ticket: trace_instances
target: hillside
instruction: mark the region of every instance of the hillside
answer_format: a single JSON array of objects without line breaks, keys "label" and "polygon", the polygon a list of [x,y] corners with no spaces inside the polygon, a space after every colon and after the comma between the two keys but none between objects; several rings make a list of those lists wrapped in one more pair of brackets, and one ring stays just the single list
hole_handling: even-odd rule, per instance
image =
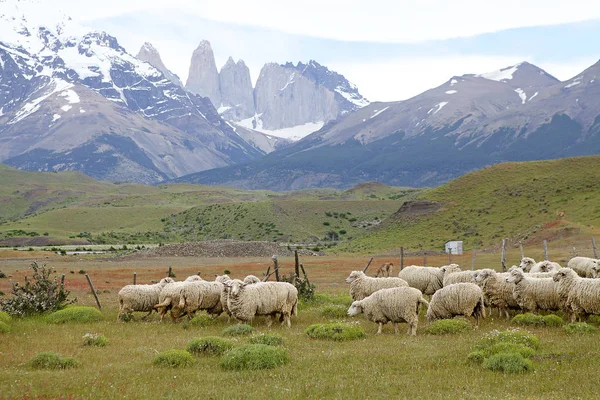
[{"label": "hillside", "polygon": [[421,212],[414,212],[414,208],[405,206],[385,221],[375,230],[341,246],[338,250],[362,253],[396,249],[401,246],[414,249],[420,248],[442,250],[445,242],[451,240],[463,240],[467,249],[497,246],[502,238],[509,238],[515,243],[521,240],[526,244],[540,243],[543,239],[554,240],[566,240],[600,231],[600,156],[589,156],[549,161],[506,163],[490,167],[465,175],[442,186],[423,193],[418,200],[433,202]]}]

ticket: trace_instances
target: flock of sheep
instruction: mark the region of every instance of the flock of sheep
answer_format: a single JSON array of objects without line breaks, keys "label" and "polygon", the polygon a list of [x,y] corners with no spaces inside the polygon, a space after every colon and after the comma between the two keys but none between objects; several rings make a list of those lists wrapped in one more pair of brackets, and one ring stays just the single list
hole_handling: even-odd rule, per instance
[{"label": "flock of sheep", "polygon": [[[537,262],[524,256],[519,266],[513,266],[507,272],[501,273],[488,269],[461,271],[457,263],[439,267],[409,266],[401,270],[397,277],[390,277],[392,265],[386,264],[377,271],[377,276],[384,274],[388,277],[370,277],[360,271],[352,271],[346,280],[353,302],[347,313],[352,316],[364,313],[367,319],[379,324],[378,335],[383,325],[391,321],[397,334],[400,321],[408,323],[408,335],[416,335],[420,307],[427,307],[427,322],[459,316],[474,317],[478,326],[479,318],[485,318],[487,307],[497,308],[508,319],[510,310],[529,312],[550,311],[564,311],[572,322],[586,315],[600,313],[600,278],[600,260],[577,256],[570,260],[567,268],[562,268],[560,264],[548,261]],[[173,321],[186,314],[191,319],[197,311],[204,310],[215,317],[224,312],[241,323],[251,322],[255,316],[266,316],[268,326],[272,325],[272,317],[279,315],[280,322],[291,327],[291,315],[297,315],[298,290],[287,282],[264,282],[251,274],[243,280],[233,279],[226,275],[216,276],[215,281],[207,281],[194,274],[181,283],[167,277],[153,285],[127,285],[119,291],[119,313],[117,318],[135,311],[151,313],[155,310],[160,313],[162,321],[169,310]],[[429,302],[423,296],[430,296]]]},{"label": "flock of sheep", "polygon": [[[485,306],[496,308],[508,318],[511,310],[530,312],[549,311],[564,311],[572,322],[586,315],[600,313],[600,278],[600,260],[583,257],[576,257],[570,260],[567,268],[562,268],[559,263],[548,261],[537,262],[525,256],[519,266],[513,266],[507,272],[501,273],[488,269],[463,271],[455,264],[439,267],[409,266],[401,270],[397,277],[373,278],[360,271],[353,271],[345,281],[350,284],[350,293],[354,301],[348,311],[350,317],[363,313],[371,321],[379,324],[378,335],[385,323],[392,322],[396,333],[398,322],[405,322],[409,324],[408,335],[416,335],[420,306],[427,306],[427,322],[459,316],[474,317],[478,326],[479,318],[485,318]],[[423,295],[431,296],[428,303]]]}]

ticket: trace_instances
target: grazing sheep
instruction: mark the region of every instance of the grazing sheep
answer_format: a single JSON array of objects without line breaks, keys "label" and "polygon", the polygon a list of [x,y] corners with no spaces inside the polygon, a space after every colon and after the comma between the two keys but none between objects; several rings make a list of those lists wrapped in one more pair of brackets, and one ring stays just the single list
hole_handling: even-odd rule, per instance
[{"label": "grazing sheep", "polygon": [[533,278],[528,276],[519,269],[516,269],[511,271],[505,282],[513,284],[513,296],[520,307],[526,312],[549,311],[556,311],[561,309],[558,295],[557,288],[552,278]]},{"label": "grazing sheep", "polygon": [[[183,282],[174,282],[164,287],[160,292],[157,304],[153,306],[161,316],[161,321],[164,320],[167,311],[171,310],[171,318],[175,321],[180,315],[178,314],[179,310],[176,308],[180,301],[180,296],[181,290],[186,283],[201,281],[205,281],[197,275],[188,276]],[[171,309],[175,307],[175,311]]]},{"label": "grazing sheep", "polygon": [[480,317],[485,319],[485,311],[483,291],[480,287],[473,283],[457,283],[445,287],[435,292],[431,298],[427,312],[427,318],[428,322],[432,322],[438,319],[448,319],[458,315],[462,315],[466,317],[474,316],[476,323],[478,327]]},{"label": "grazing sheep", "polygon": [[600,276],[600,260],[595,260],[594,266],[592,268],[592,278],[599,278]]},{"label": "grazing sheep", "polygon": [[446,273],[460,272],[460,267],[456,264],[451,264],[439,268],[435,267],[409,266],[400,271],[398,277],[404,279],[408,284],[410,286],[420,290],[425,295],[430,296],[443,287],[443,280]]},{"label": "grazing sheep", "polygon": [[[231,278],[227,277],[227,280],[221,281],[224,285],[221,294],[221,303],[223,310],[228,316],[228,322],[232,315],[227,305],[229,296],[230,287],[224,284]],[[253,275],[249,275],[244,278],[243,282],[248,284],[252,284],[262,282],[259,278]]]},{"label": "grazing sheep", "polygon": [[598,264],[599,261],[600,260],[586,257],[575,257],[570,259],[567,266],[575,271],[580,277],[590,278],[594,277],[593,272],[593,267]]},{"label": "grazing sheep", "polygon": [[520,310],[520,308],[513,296],[513,285],[506,282],[507,273],[499,273],[491,269],[476,270],[475,281],[482,289],[487,305],[491,307],[498,307],[500,314],[504,313],[506,319],[510,319],[509,310]]},{"label": "grazing sheep", "polygon": [[128,285],[122,288],[118,293],[119,301],[119,312],[116,320],[119,321],[122,314],[128,314],[135,311],[142,312],[149,312],[141,319],[145,319],[151,314],[154,309],[154,305],[159,302],[159,295],[162,289],[167,285],[174,283],[173,278],[163,278],[158,283],[149,285]]},{"label": "grazing sheep", "polygon": [[393,277],[389,278],[377,278],[369,277],[361,271],[352,271],[346,280],[346,283],[350,284],[350,294],[354,300],[361,300],[380,289],[405,286],[409,284],[403,279]]},{"label": "grazing sheep", "polygon": [[[216,278],[214,282],[201,281],[189,282],[181,288],[180,299],[177,307],[177,311],[181,310],[191,319],[197,310],[205,310],[213,316],[218,317],[223,311],[223,307],[221,301],[221,297],[224,287],[223,283],[230,280],[229,276],[225,275],[221,276],[216,275]],[[172,308],[171,313],[175,312]]]},{"label": "grazing sheep", "polygon": [[249,275],[244,278],[243,282],[250,284],[252,284],[261,282],[263,281],[259,278],[253,275]]},{"label": "grazing sheep", "polygon": [[533,273],[529,272],[525,272],[518,266],[513,265],[511,268],[509,268],[507,272],[506,272],[504,277],[506,278],[510,272],[516,269],[517,269],[523,272],[526,276],[534,278],[549,278],[553,277],[554,273],[557,269],[555,271],[551,272],[535,272]]},{"label": "grazing sheep", "polygon": [[570,322],[572,323],[581,318],[581,315],[600,314],[600,280],[596,279],[586,278],[579,277],[573,269],[567,268],[561,268],[553,277],[554,281],[557,282],[558,289],[557,289],[563,309],[563,310],[569,314]]},{"label": "grazing sheep", "polygon": [[398,322],[405,322],[409,324],[408,335],[415,336],[418,324],[418,317],[420,305],[428,306],[428,302],[423,297],[421,292],[417,289],[409,287],[397,287],[395,288],[382,289],[361,300],[354,301],[348,311],[348,316],[356,316],[362,312],[368,320],[379,324],[377,334],[381,334],[383,325],[389,322],[393,323],[395,333],[398,334]]},{"label": "grazing sheep", "polygon": [[445,273],[443,280],[443,287],[456,283],[467,282],[476,283],[474,278],[477,272],[478,271],[461,271],[457,272]]},{"label": "grazing sheep", "polygon": [[224,283],[230,288],[229,292],[228,307],[234,318],[241,322],[251,322],[256,315],[261,315],[270,316],[267,320],[267,324],[270,328],[272,322],[271,317],[280,312],[282,323],[287,322],[288,329],[291,325],[291,315],[297,315],[298,290],[291,284],[286,282],[263,282],[252,284],[248,284],[236,279]]},{"label": "grazing sheep", "polygon": [[378,269],[376,273],[375,277],[390,277],[393,271],[393,263],[383,263]]}]

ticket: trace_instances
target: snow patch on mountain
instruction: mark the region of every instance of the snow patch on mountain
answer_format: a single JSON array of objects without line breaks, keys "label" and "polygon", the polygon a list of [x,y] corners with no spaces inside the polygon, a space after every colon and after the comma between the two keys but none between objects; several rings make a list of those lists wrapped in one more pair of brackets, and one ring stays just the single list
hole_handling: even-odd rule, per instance
[{"label": "snow patch on mountain", "polygon": [[457,93],[457,91],[455,90],[448,90],[450,91],[446,91],[445,93],[450,95],[453,94]]},{"label": "snow patch on mountain", "polygon": [[538,95],[538,92],[535,92],[529,99],[528,101],[530,101]]},{"label": "snow patch on mountain", "polygon": [[376,110],[374,110],[374,114],[369,118],[372,119],[376,117],[385,111],[390,107],[388,106],[384,108],[383,109],[378,111]]},{"label": "snow patch on mountain", "polygon": [[14,124],[33,114],[38,111],[42,102],[54,94],[70,88],[73,85],[61,79],[52,79],[49,84],[36,93],[37,94],[41,91],[43,92],[39,96],[32,99],[22,106],[22,107],[7,124],[10,125]]},{"label": "snow patch on mountain", "polygon": [[580,78],[577,79],[571,83],[563,87],[566,89],[573,87],[580,84],[581,82]]},{"label": "snow patch on mountain", "polygon": [[514,90],[519,96],[521,98],[522,104],[526,104],[525,103],[527,99],[527,96],[525,92],[520,88],[518,88]]},{"label": "snow patch on mountain", "polygon": [[513,79],[513,74],[517,71],[520,64],[515,65],[495,71],[490,72],[478,75],[475,76],[479,77],[500,82]]},{"label": "snow patch on mountain", "polygon": [[[428,111],[427,114],[435,115],[438,112],[445,106],[450,102],[440,102]],[[434,114],[431,114],[432,113]]]},{"label": "snow patch on mountain", "polygon": [[256,114],[254,117],[248,118],[235,123],[247,129],[254,130],[268,135],[295,141],[297,141],[321,129],[325,123],[321,121],[315,123],[311,122],[292,127],[273,130],[264,129],[261,117],[263,114]]}]

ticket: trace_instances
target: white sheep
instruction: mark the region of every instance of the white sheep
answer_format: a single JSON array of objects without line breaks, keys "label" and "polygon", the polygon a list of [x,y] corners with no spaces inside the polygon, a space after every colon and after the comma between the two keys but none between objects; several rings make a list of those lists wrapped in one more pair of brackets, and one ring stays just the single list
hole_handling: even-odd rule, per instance
[{"label": "white sheep", "polygon": [[519,266],[524,272],[529,273],[553,272],[561,268],[560,264],[553,262],[545,260],[540,262],[536,262],[533,258],[527,257],[522,257],[521,261]]},{"label": "white sheep", "polygon": [[376,272],[375,278],[376,277],[390,277],[390,276],[393,272],[393,263],[385,263],[380,266]]},{"label": "white sheep", "polygon": [[469,271],[462,271],[447,273],[444,275],[443,282],[443,287],[456,283],[467,282],[475,283],[475,276],[478,271],[473,271],[467,270]]},{"label": "white sheep", "polygon": [[160,291],[158,301],[154,306],[161,316],[161,322],[164,318],[166,312],[175,308],[175,310],[171,311],[171,319],[176,320],[179,316],[177,307],[180,301],[181,294],[181,290],[187,283],[201,281],[205,281],[197,275],[191,275],[182,282],[174,282],[166,286]]},{"label": "white sheep", "polygon": [[598,263],[600,260],[586,257],[575,257],[570,259],[567,266],[572,269],[580,276],[586,278],[590,278],[594,277],[593,270],[594,266],[599,264]]},{"label": "white sheep", "polygon": [[361,300],[354,301],[348,311],[348,316],[356,316],[362,312],[368,320],[379,324],[377,334],[381,334],[383,325],[389,322],[393,323],[395,333],[398,334],[398,322],[405,322],[409,324],[408,335],[415,336],[417,331],[419,310],[421,305],[428,306],[428,302],[423,297],[422,293],[417,289],[409,287],[397,287],[395,288],[382,289]]},{"label": "white sheep", "polygon": [[408,266],[399,272],[398,277],[404,279],[408,284],[410,286],[420,290],[425,295],[431,295],[443,287],[443,280],[446,273],[460,272],[460,267],[456,264],[451,264],[440,268],[434,267],[412,266]]},{"label": "white sheep", "polygon": [[254,275],[249,275],[244,278],[243,282],[250,284],[262,282],[262,280]]},{"label": "white sheep", "polygon": [[427,312],[427,318],[428,322],[432,322],[438,319],[448,319],[458,315],[462,315],[466,317],[474,316],[476,323],[478,327],[480,317],[485,319],[485,313],[484,296],[481,288],[477,285],[473,283],[457,283],[445,287],[435,292],[431,298]]},{"label": "white sheep", "polygon": [[405,286],[409,285],[404,279],[392,277],[390,278],[377,278],[369,277],[361,271],[352,271],[345,281],[350,285],[350,294],[353,300],[361,300],[380,289]]},{"label": "white sheep", "polygon": [[592,268],[592,278],[600,278],[600,260],[596,260],[593,267]]},{"label": "white sheep", "polygon": [[490,307],[498,307],[500,314],[504,313],[506,319],[510,319],[509,310],[521,310],[513,295],[513,285],[506,282],[507,273],[499,273],[491,269],[476,270],[475,281],[482,289],[486,303]]},{"label": "white sheep", "polygon": [[516,269],[511,271],[506,280],[506,282],[513,284],[513,295],[516,301],[523,310],[529,312],[536,312],[541,310],[546,311],[556,311],[561,309],[557,288],[552,278],[533,278],[528,276],[519,269]]},{"label": "white sheep", "polygon": [[[228,301],[229,293],[230,288],[224,283],[232,279],[229,278],[221,281],[224,285],[221,294],[221,303],[223,310],[228,316],[228,322],[232,315],[227,305]],[[252,284],[262,282],[259,278],[253,275],[249,275],[244,278],[243,282],[248,284]]]},{"label": "white sheep", "polygon": [[181,288],[180,299],[176,310],[174,306],[170,313],[176,313],[181,312],[186,314],[190,320],[198,310],[205,310],[213,316],[217,317],[222,313],[223,309],[221,298],[224,286],[223,282],[231,280],[227,275],[217,276],[214,282],[201,281],[189,282]]},{"label": "white sheep", "polygon": [[573,269],[567,268],[563,268],[554,274],[553,278],[558,287],[557,289],[563,310],[569,314],[570,322],[574,322],[582,316],[580,315],[600,314],[600,280],[596,279],[579,277]]},{"label": "white sheep", "polygon": [[158,283],[147,285],[128,285],[122,288],[118,293],[119,303],[119,312],[116,320],[119,321],[122,314],[128,314],[135,311],[142,312],[149,312],[141,319],[145,319],[151,314],[154,309],[154,305],[158,303],[160,291],[167,285],[174,283],[173,278],[162,278]]},{"label": "white sheep", "polygon": [[513,265],[512,267],[508,269],[507,273],[502,273],[507,275],[504,277],[507,277],[510,272],[516,269],[517,269],[523,272],[526,276],[534,278],[552,278],[554,274],[554,272],[558,270],[553,268],[553,272],[524,272],[519,266],[515,266]]},{"label": "white sheep", "polygon": [[268,316],[267,324],[270,328],[272,322],[271,317],[279,313],[281,316],[282,324],[287,322],[288,329],[291,325],[291,315],[297,315],[298,290],[292,284],[285,282],[261,282],[253,284],[247,284],[240,280],[235,279],[226,282],[225,284],[230,287],[228,302],[228,308],[234,318],[241,322],[251,322],[255,316],[260,315]]}]

